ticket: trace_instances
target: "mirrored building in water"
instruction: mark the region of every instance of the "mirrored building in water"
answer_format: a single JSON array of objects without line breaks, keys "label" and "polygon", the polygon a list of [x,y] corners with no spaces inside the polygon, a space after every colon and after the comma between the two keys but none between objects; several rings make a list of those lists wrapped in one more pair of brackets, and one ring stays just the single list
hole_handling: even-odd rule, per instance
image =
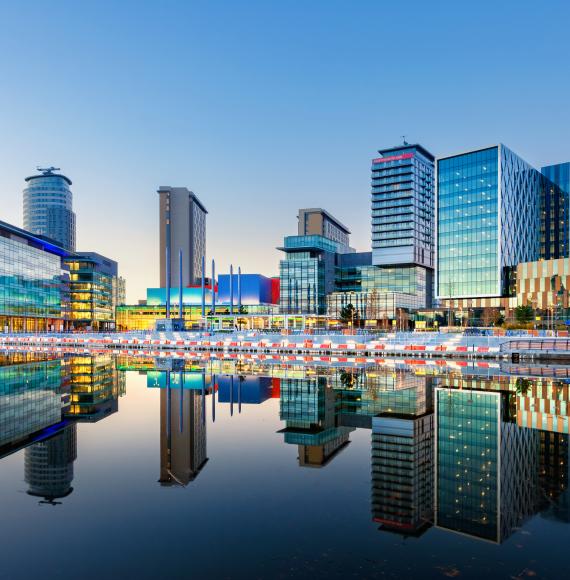
[{"label": "mirrored building in water", "polygon": [[202,373],[189,373],[199,381],[185,381],[185,371],[174,372],[165,369],[163,385],[160,389],[160,474],[159,481],[161,486],[186,486],[197,477],[207,461],[207,437],[205,415],[205,402],[206,376]]},{"label": "mirrored building in water", "polygon": [[32,355],[20,354],[0,354],[0,455],[8,453],[30,442],[37,433],[60,423],[63,415],[69,405],[69,382],[66,361],[54,358],[47,360]]},{"label": "mirrored building in water", "polygon": [[25,480],[28,485],[27,494],[44,498],[45,503],[54,503],[58,499],[68,496],[73,490],[72,483],[74,475],[74,462],[77,457],[77,426],[75,422],[63,427],[58,433],[47,439],[29,446],[25,451]]},{"label": "mirrored building in water", "polygon": [[315,379],[282,379],[280,386],[280,419],[286,423],[286,427],[280,431],[284,436],[284,443],[298,445],[298,457],[299,465],[303,467],[325,467],[349,442],[349,435],[355,427],[341,425],[337,419],[335,390],[328,385],[326,377],[319,377]]},{"label": "mirrored building in water", "polygon": [[536,430],[520,428],[508,418],[508,397],[503,393],[435,388],[435,525],[441,528],[500,544],[536,510],[537,500],[539,449],[539,434]]}]

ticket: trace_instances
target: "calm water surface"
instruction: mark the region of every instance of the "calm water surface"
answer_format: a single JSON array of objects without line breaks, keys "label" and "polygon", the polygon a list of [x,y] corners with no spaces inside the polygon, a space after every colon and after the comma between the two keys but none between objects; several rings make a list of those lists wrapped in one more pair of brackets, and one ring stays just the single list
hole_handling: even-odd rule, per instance
[{"label": "calm water surface", "polygon": [[569,387],[565,368],[408,365],[402,362],[369,369],[275,365],[262,367],[246,361],[198,362],[103,356],[73,356],[63,359],[44,354],[8,353],[0,356],[0,578],[362,578],[563,578],[569,575],[570,515],[568,446]]}]

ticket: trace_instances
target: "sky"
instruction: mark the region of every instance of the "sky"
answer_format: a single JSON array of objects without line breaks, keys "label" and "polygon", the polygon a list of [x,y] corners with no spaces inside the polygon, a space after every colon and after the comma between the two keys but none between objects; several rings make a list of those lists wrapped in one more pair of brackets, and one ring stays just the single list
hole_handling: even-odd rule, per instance
[{"label": "sky", "polygon": [[244,272],[277,275],[283,236],[295,234],[299,207],[324,207],[352,230],[352,245],[363,252],[370,248],[370,162],[378,149],[399,144],[403,135],[439,156],[502,142],[536,167],[570,160],[570,79],[568,29],[570,1],[424,1],[388,2],[380,0],[171,0],[57,1],[0,0],[0,219],[21,227],[23,178],[34,173],[36,165],[56,165],[73,181],[78,251],[96,251],[119,261],[120,273],[126,278],[129,303],[145,297],[145,288],[158,285],[158,186],[185,186],[195,192],[207,208],[207,252],[222,273],[239,264]]}]

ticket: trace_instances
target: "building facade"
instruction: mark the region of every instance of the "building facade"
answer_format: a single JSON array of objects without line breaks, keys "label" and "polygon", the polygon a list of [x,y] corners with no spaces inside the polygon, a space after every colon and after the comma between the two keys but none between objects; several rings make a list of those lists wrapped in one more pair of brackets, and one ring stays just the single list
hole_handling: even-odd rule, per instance
[{"label": "building facade", "polygon": [[517,268],[516,300],[518,305],[530,306],[535,310],[550,315],[553,320],[561,320],[568,312],[570,305],[569,299],[570,279],[570,258],[559,258],[561,259],[543,260],[519,264]]},{"label": "building facade", "polygon": [[541,258],[550,259],[568,257],[570,250],[570,162],[543,167],[541,171],[543,178],[541,202]]},{"label": "building facade", "polygon": [[69,315],[69,276],[63,260],[70,255],[65,249],[49,241],[6,223],[0,221],[0,332],[14,332],[62,330],[66,328]]},{"label": "building facade", "polygon": [[115,329],[115,317],[118,280],[118,263],[95,252],[78,252],[65,259],[70,272],[70,314],[71,324],[74,329],[83,328],[90,328],[97,331]]},{"label": "building facade", "polygon": [[280,311],[285,314],[306,314],[325,315],[327,310],[326,296],[335,290],[335,280],[337,256],[342,253],[349,252],[351,248],[320,235],[309,236],[286,236],[282,247],[277,248],[285,253],[285,259],[280,261]]},{"label": "building facade", "polygon": [[342,245],[347,246],[349,245],[350,230],[329,213],[325,210],[321,208],[307,208],[299,210],[298,219],[298,235],[303,236],[318,235],[337,242]]},{"label": "building facade", "polygon": [[[233,274],[233,314],[231,310],[230,274],[221,274],[212,290],[211,280],[207,281],[204,291],[205,301],[205,314],[210,324],[214,322],[221,328],[232,328],[232,324],[239,322],[239,315],[246,317],[261,317],[255,323],[255,328],[267,326],[261,319],[268,319],[278,313],[279,295],[279,280],[266,277],[259,274]],[[117,328],[121,330],[150,330],[154,328],[156,321],[166,318],[166,288],[148,288],[146,298],[138,305],[117,305]],[[202,286],[185,287],[182,292],[183,312],[179,308],[180,295],[178,287],[171,287],[170,292],[171,314],[172,318],[183,318],[187,329],[203,327],[204,321],[202,306]],[[242,319],[241,324],[246,324]],[[215,304],[213,308],[213,297]]]},{"label": "building facade", "polygon": [[434,268],[434,156],[420,145],[406,145],[380,150],[380,156],[372,160],[372,263],[376,265],[415,264],[430,268]]},{"label": "building facade", "polygon": [[75,214],[72,208],[71,180],[65,176],[54,172],[58,168],[51,167],[43,169],[39,168],[40,174],[27,177],[25,180],[27,184],[23,193],[24,228],[33,234],[47,237],[53,240],[60,246],[69,251],[74,251],[76,243],[76,231]]},{"label": "building facade", "polygon": [[179,250],[183,253],[183,273],[182,283],[185,287],[199,284],[202,276],[202,260],[206,253],[206,219],[207,211],[195,194],[184,187],[176,187],[162,186],[158,190],[159,202],[160,241],[159,245],[160,265],[160,287],[166,287],[168,270],[167,265],[167,252],[169,256],[170,285],[179,285]]},{"label": "building facade", "polygon": [[514,271],[519,263],[538,259],[540,252],[540,216],[541,174],[503,145],[499,145],[443,158],[437,159],[437,296],[442,299],[507,297],[514,295]]}]

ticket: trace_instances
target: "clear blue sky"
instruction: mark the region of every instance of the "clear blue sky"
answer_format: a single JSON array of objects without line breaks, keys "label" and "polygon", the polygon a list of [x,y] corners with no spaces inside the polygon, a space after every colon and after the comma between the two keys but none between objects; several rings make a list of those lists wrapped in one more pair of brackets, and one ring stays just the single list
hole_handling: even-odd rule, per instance
[{"label": "clear blue sky", "polygon": [[78,230],[78,249],[95,250],[117,259],[127,280],[129,301],[134,302],[158,281],[158,185],[187,186],[196,192],[208,209],[208,251],[224,270],[232,262],[247,272],[277,273],[281,238],[296,231],[297,208],[322,205],[353,229],[353,246],[364,251],[370,246],[369,200],[370,162],[378,148],[397,144],[403,134],[439,155],[501,141],[536,166],[570,160],[570,57],[569,43],[570,1],[395,1],[366,0],[101,1],[0,1],[0,160],[0,219],[22,225],[21,189],[37,164],[56,164],[72,179]]}]

